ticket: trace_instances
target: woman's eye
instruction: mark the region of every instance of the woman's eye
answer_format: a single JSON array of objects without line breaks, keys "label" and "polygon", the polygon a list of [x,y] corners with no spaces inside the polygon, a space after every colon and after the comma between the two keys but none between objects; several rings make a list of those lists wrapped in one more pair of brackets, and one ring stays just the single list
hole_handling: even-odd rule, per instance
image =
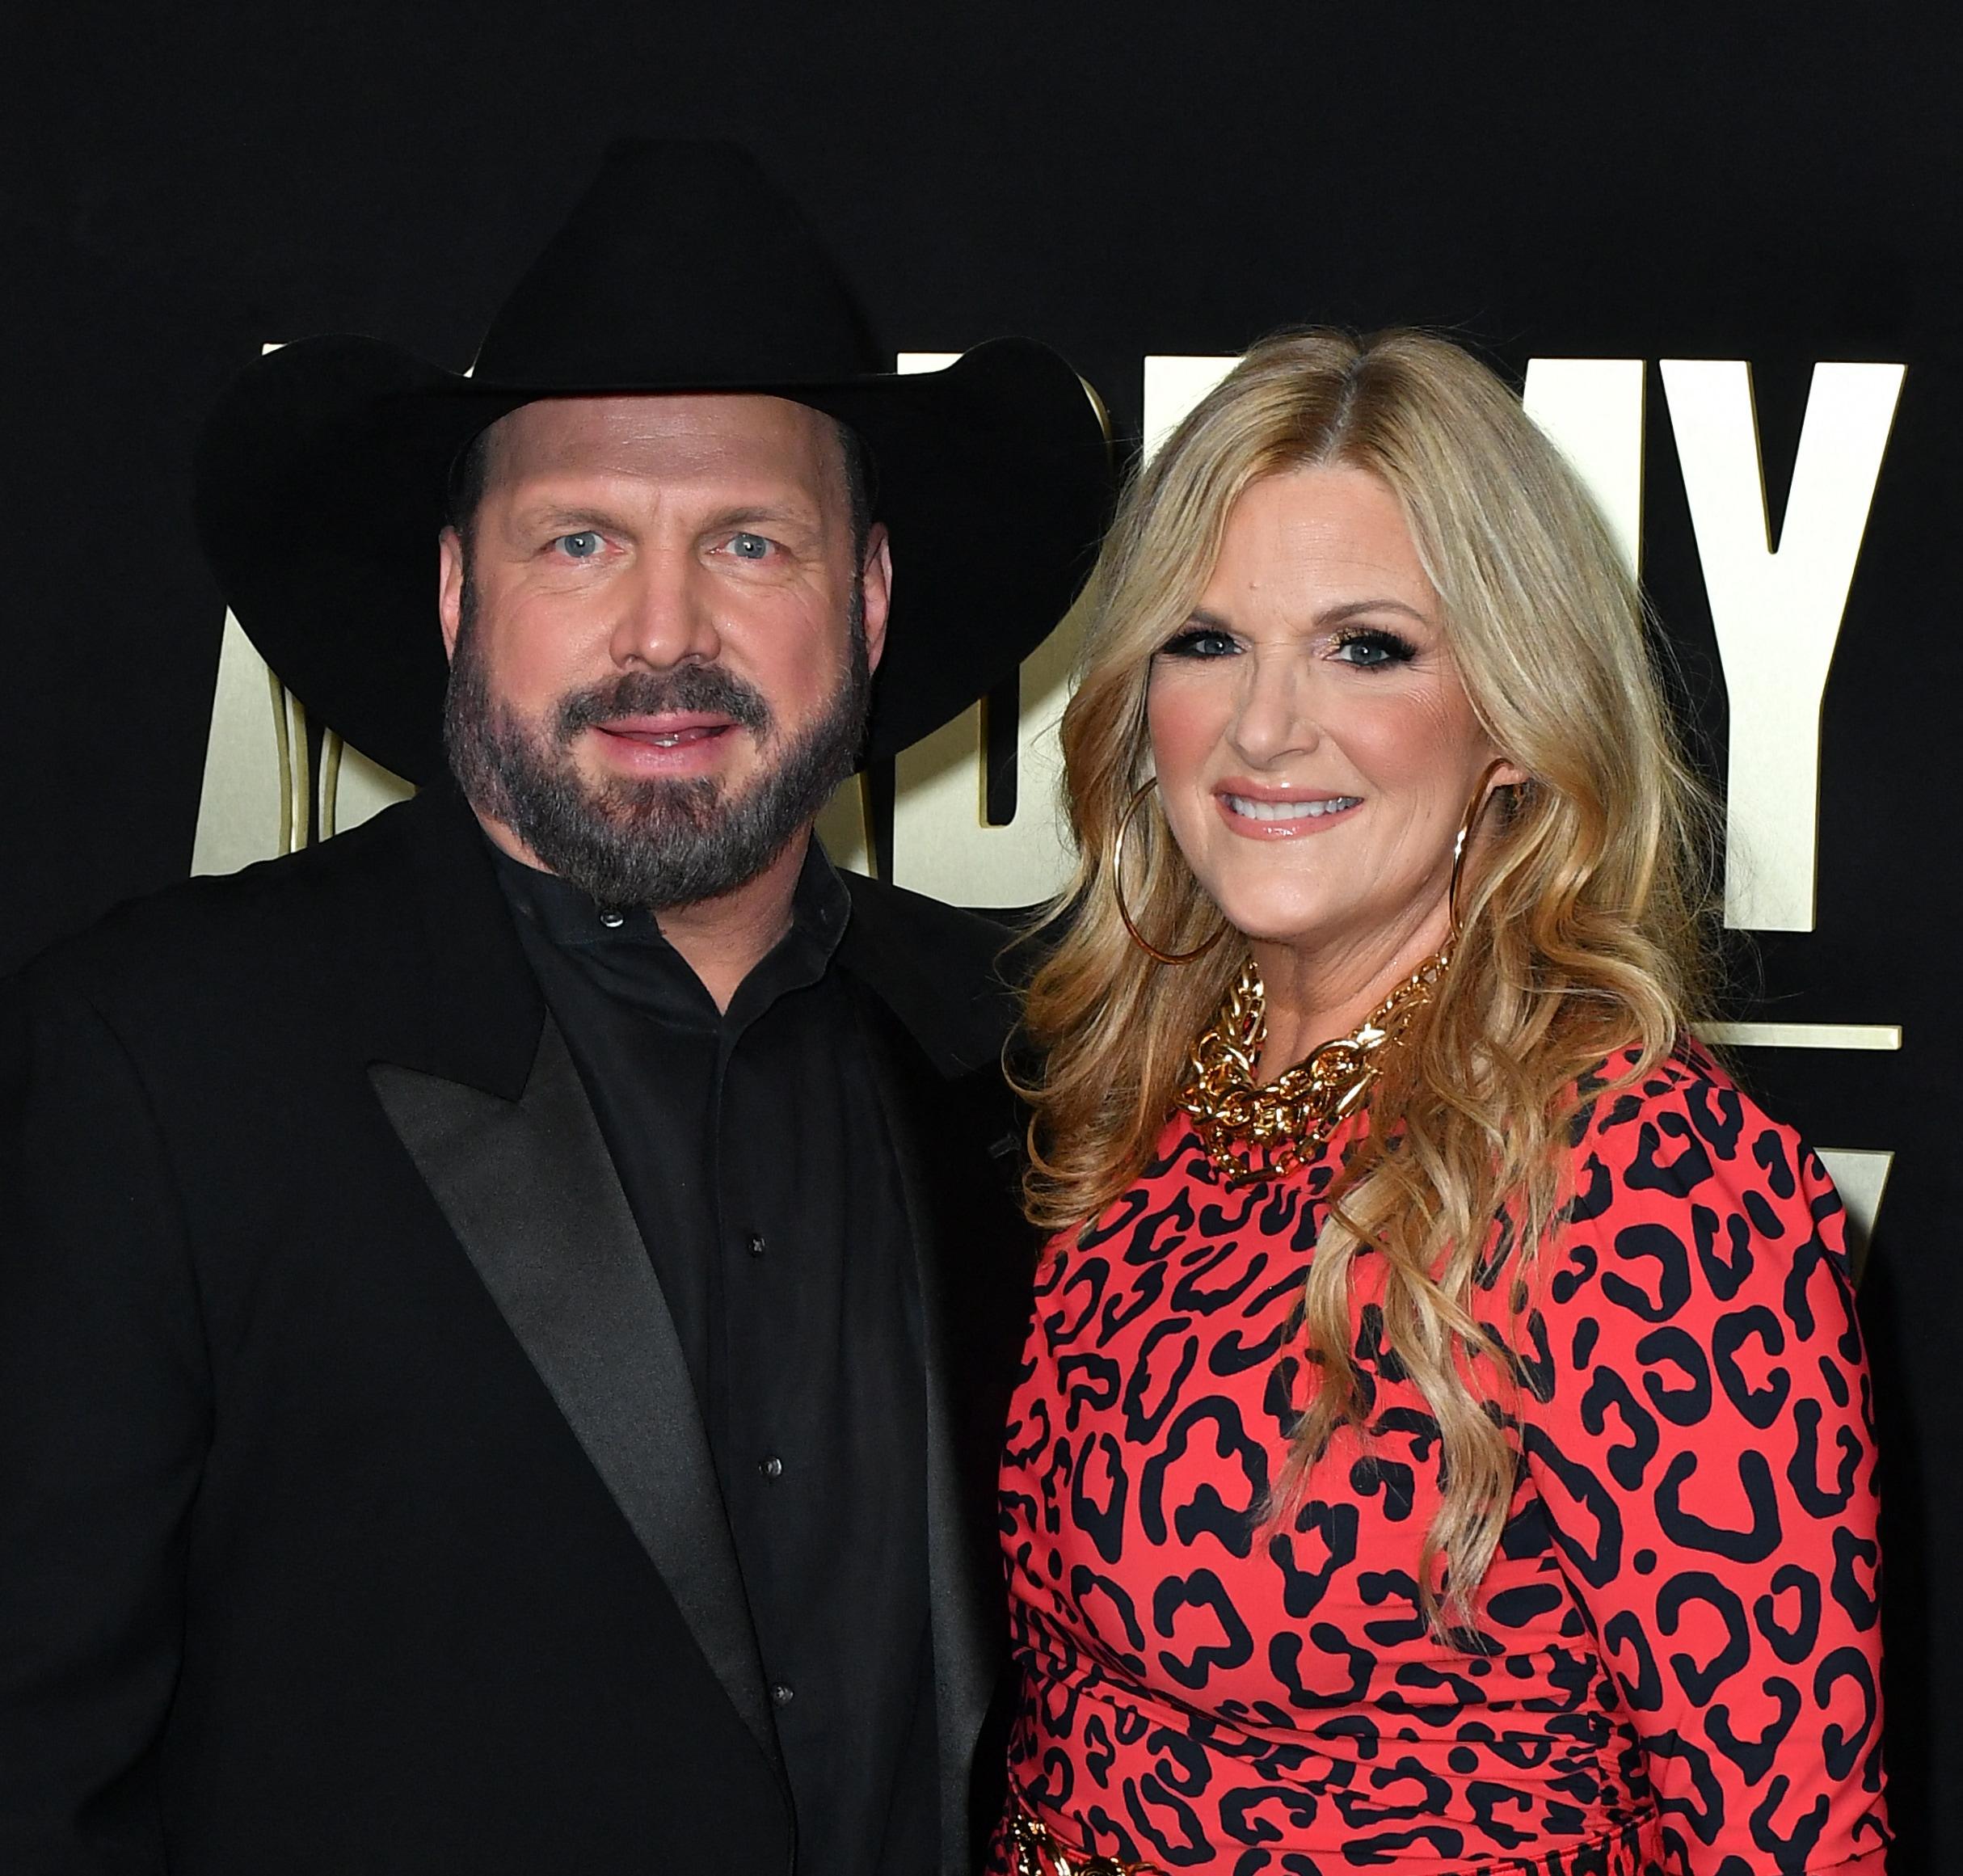
[{"label": "woman's eye", "polygon": [[1184,659],[1207,660],[1234,655],[1238,648],[1232,635],[1215,628],[1193,627],[1178,633],[1161,647],[1161,656]]},{"label": "woman's eye", "polygon": [[1371,630],[1346,634],[1338,639],[1333,649],[1337,660],[1367,670],[1409,662],[1415,654],[1415,647],[1408,641],[1392,631]]},{"label": "woman's eye", "polygon": [[603,544],[601,538],[596,530],[583,530],[558,538],[554,543],[565,555],[575,560],[595,558],[602,550]]},{"label": "woman's eye", "polygon": [[768,556],[772,545],[766,538],[748,532],[740,532],[732,536],[727,543],[728,550],[736,558],[749,560],[759,560]]}]

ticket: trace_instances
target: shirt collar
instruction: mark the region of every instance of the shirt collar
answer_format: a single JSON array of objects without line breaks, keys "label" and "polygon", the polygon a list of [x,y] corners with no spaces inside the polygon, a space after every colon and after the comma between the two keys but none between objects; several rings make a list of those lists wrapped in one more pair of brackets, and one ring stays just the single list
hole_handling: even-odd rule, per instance
[{"label": "shirt collar", "polygon": [[[614,993],[642,1004],[654,997],[666,1008],[707,997],[684,959],[662,934],[656,917],[645,906],[605,907],[571,881],[516,860],[487,837],[502,889],[514,913]],[[740,986],[729,1008],[728,1018],[745,1023],[780,994],[816,982],[828,969],[852,918],[852,902],[844,883],[815,836],[810,841],[794,892],[790,929]]]}]

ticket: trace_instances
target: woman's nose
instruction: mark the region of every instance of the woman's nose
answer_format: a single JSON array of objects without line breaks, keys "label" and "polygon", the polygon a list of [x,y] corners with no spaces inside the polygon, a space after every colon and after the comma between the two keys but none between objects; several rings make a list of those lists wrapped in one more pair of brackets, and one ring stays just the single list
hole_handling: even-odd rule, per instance
[{"label": "woman's nose", "polygon": [[1315,706],[1316,689],[1312,663],[1295,648],[1288,647],[1271,653],[1257,651],[1243,660],[1242,692],[1230,734],[1237,752],[1252,765],[1268,767],[1292,753],[1312,749],[1320,743],[1321,730]]}]

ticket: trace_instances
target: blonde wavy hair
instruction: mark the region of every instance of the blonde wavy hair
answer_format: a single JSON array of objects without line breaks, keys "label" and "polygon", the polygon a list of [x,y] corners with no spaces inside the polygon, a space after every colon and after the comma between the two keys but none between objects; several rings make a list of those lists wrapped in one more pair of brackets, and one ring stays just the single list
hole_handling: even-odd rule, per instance
[{"label": "blonde wavy hair", "polygon": [[[1503,1269],[1509,1317],[1524,1306],[1523,1269],[1563,1204],[1569,1126],[1584,1084],[1621,1051],[1633,1050],[1632,1080],[1673,1050],[1706,985],[1711,810],[1673,735],[1635,585],[1587,491],[1499,378],[1455,344],[1406,331],[1365,339],[1312,330],[1262,342],[1188,416],[1128,490],[1094,575],[1080,682],[1062,723],[1068,814],[1080,856],[1073,883],[1049,916],[1055,942],[1028,992],[1026,1031],[1044,1066],[1022,1089],[1033,1104],[1029,1212],[1051,1229],[1081,1229],[1138,1177],[1187,1077],[1189,1052],[1246,955],[1232,936],[1195,963],[1167,968],[1135,945],[1121,922],[1110,861],[1121,815],[1151,766],[1144,699],[1153,655],[1181,629],[1209,576],[1232,504],[1252,482],[1313,466],[1344,464],[1375,475],[1398,497],[1472,706],[1493,743],[1530,777],[1488,820],[1462,893],[1463,935],[1435,1005],[1373,1091],[1368,1136],[1338,1179],[1300,1299],[1305,1372],[1318,1378],[1268,1507],[1278,1517],[1306,1495],[1309,1473],[1339,1427],[1365,1435],[1365,1397],[1352,1356],[1351,1265],[1366,1245],[1384,1259],[1386,1335],[1441,1430],[1444,1501],[1425,1540],[1418,1581],[1434,1625],[1465,1620],[1506,1522],[1519,1457],[1506,1423],[1521,1372],[1478,1312]],[[1126,843],[1126,904],[1161,949],[1190,949],[1222,919],[1181,858],[1154,795],[1134,818]]]}]

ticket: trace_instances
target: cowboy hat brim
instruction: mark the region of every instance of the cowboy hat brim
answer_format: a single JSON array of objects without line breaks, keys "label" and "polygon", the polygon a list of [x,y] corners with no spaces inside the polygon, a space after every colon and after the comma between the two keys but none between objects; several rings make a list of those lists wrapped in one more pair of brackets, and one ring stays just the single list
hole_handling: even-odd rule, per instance
[{"label": "cowboy hat brim", "polygon": [[992,340],[937,373],[863,377],[832,383],[637,382],[568,386],[487,382],[445,371],[385,343],[356,336],[301,340],[264,357],[235,381],[208,421],[196,458],[196,517],[204,548],[236,617],[263,656],[314,717],[371,759],[418,785],[442,772],[441,700],[448,672],[436,615],[437,550],[451,464],[472,437],[512,410],[546,397],[728,391],[783,396],[838,417],[864,439],[878,473],[877,513],[891,533],[895,592],[863,759],[887,758],[938,727],[1011,674],[1062,618],[1087,574],[1108,507],[1111,468],[1104,421],[1087,388],[1061,357],[1033,340]]}]

